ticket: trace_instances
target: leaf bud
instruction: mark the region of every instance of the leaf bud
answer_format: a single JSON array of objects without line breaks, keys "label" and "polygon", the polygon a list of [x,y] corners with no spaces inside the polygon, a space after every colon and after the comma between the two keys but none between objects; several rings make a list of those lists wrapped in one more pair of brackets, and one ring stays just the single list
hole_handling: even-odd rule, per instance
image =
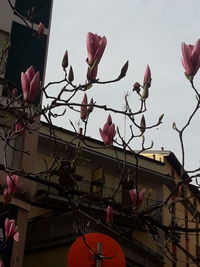
[{"label": "leaf bud", "polygon": [[126,75],[128,68],[129,62],[127,61],[122,68],[119,77],[118,75],[118,79],[121,79],[126,76]]},{"label": "leaf bud", "polygon": [[141,119],[140,126],[140,130],[142,134],[145,132],[146,128],[146,123],[144,115],[143,114]]},{"label": "leaf bud", "polygon": [[64,71],[68,66],[68,52],[66,49],[64,56],[63,55],[62,65]]},{"label": "leaf bud", "polygon": [[72,66],[70,66],[70,68],[68,78],[69,82],[72,82],[74,79],[74,75]]}]

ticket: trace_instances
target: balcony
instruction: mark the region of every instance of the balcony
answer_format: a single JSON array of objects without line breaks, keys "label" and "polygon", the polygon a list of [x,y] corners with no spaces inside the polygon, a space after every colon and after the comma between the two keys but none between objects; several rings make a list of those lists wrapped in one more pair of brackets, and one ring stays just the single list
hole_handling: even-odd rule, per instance
[{"label": "balcony", "polygon": [[[81,196],[81,202],[87,204],[94,197],[99,200],[103,198],[111,198],[115,195],[115,199],[116,203],[122,203],[124,207],[130,205],[129,190],[117,190],[113,188],[105,186],[101,182],[90,182],[85,180],[81,180],[76,182],[76,186],[73,187],[76,189],[77,195],[71,197],[75,200],[78,200]],[[43,186],[36,195],[36,200],[45,203],[51,203],[55,205],[62,205],[62,204],[66,205],[67,198],[61,193],[56,189],[47,186]],[[143,208],[147,207],[151,207],[161,202],[158,199],[152,196],[145,199],[143,203]],[[155,209],[151,214],[160,221],[162,220],[162,211],[159,209]],[[59,179],[55,175],[51,181],[52,182],[59,183]]]},{"label": "balcony", "polygon": [[86,213],[82,211],[78,210],[78,213],[71,211],[64,214],[54,216],[52,215],[37,218],[30,222],[29,222],[28,226],[26,244],[26,253],[37,250],[42,248],[44,249],[50,246],[63,245],[67,247],[69,245],[80,235],[78,231],[76,222],[75,217],[77,214],[79,222],[79,227],[82,233],[97,232],[103,233],[108,235],[115,239],[122,247],[126,257],[127,261],[127,266],[147,266],[146,264],[148,261],[148,266],[163,266],[163,260],[162,256],[144,245],[136,240],[132,241],[127,239],[123,236],[118,233],[92,217]]}]

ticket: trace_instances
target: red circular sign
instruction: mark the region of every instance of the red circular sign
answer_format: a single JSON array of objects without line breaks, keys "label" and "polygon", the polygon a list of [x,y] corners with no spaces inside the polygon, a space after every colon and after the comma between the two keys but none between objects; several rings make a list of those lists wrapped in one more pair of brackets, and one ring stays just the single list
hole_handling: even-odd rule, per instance
[{"label": "red circular sign", "polygon": [[[68,267],[95,267],[97,266],[102,267],[126,267],[125,257],[121,247],[118,243],[109,236],[99,233],[89,233],[84,235],[84,238],[80,237],[74,242],[70,248],[68,255]],[[99,254],[100,257],[97,258],[94,253]],[[85,237],[85,242],[83,241]]]}]

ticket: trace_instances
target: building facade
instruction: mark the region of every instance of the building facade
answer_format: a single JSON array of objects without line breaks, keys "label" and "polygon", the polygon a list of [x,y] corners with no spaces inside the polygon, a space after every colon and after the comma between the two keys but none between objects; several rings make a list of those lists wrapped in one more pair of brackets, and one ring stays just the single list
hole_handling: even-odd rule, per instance
[{"label": "building facade", "polygon": [[[93,232],[99,232],[107,234],[115,239],[122,247],[126,256],[127,266],[163,266],[163,255],[158,244],[155,244],[137,221],[131,221],[131,219],[117,212],[114,215],[114,223],[110,228],[105,222],[105,215],[106,205],[100,204],[101,199],[108,200],[113,197],[115,190],[116,192],[114,199],[117,205],[130,205],[129,193],[128,193],[134,182],[134,173],[136,166],[136,161],[131,154],[127,154],[127,159],[126,170],[124,174],[125,180],[118,191],[120,180],[120,175],[119,164],[121,170],[123,165],[124,151],[116,148],[118,156],[118,160],[116,159],[114,151],[110,148],[104,149],[102,142],[89,138],[84,138],[87,144],[81,143],[74,133],[54,126],[55,135],[57,140],[56,144],[49,141],[49,126],[43,123],[43,127],[40,130],[38,146],[37,161],[35,172],[39,172],[44,171],[45,165],[49,167],[54,164],[56,150],[58,153],[58,168],[46,180],[50,182],[55,182],[67,190],[69,189],[74,192],[70,197],[73,203],[77,203],[78,208],[75,212],[69,202],[68,197],[58,190],[49,186],[35,183],[35,187],[32,186],[32,203],[29,215],[30,220],[29,222],[26,247],[25,251],[24,266],[32,266],[33,263],[32,258],[40,258],[43,265],[48,266],[66,266],[67,262],[67,251],[71,244],[80,234],[80,229],[82,233]],[[139,165],[137,169],[140,178],[139,185],[141,189],[145,187],[147,191],[152,191],[148,205],[161,203],[163,198],[161,189],[164,181],[170,182],[170,179],[161,173],[163,169],[164,164],[139,155]],[[71,180],[70,173],[66,172],[69,167],[68,163],[74,160],[75,155],[76,161],[75,167],[72,171],[75,183]],[[157,219],[162,220],[162,213],[158,210],[153,214]],[[45,257],[51,251],[52,258]],[[77,158],[77,148],[80,153]],[[78,216],[78,223],[75,216]],[[142,205],[147,205],[145,201]],[[159,242],[163,243],[163,238]]]},{"label": "building facade", "polygon": [[[200,203],[199,192],[198,187],[190,183],[191,180],[187,173],[182,173],[182,168],[181,164],[174,154],[170,151],[166,151],[162,150],[160,151],[156,150],[146,152],[145,155],[149,157],[157,160],[164,163],[164,169],[167,174],[174,179],[175,186],[169,187],[163,184],[163,196],[165,200],[172,192],[174,193],[171,197],[169,203],[170,209],[167,208],[163,209],[163,221],[166,225],[170,225],[179,226],[185,228],[185,231],[175,231],[173,238],[169,237],[165,237],[168,248],[166,254],[166,266],[185,266],[187,267],[192,266],[199,265],[200,260],[199,255],[200,234],[199,229],[200,215],[199,211],[200,207]],[[182,183],[181,181],[186,181]]]},{"label": "building facade", "polygon": [[[28,67],[33,66],[35,70],[40,72],[41,81],[43,81],[45,72],[51,17],[53,0],[47,0],[42,1],[36,0],[10,0],[12,1],[2,0],[0,3],[0,56],[1,60],[0,65],[0,102],[1,108],[6,102],[6,97],[12,95],[14,87],[19,98],[22,92],[20,81],[21,73],[26,71]],[[31,205],[23,198],[13,198],[9,209],[2,204],[4,199],[0,198],[2,211],[0,221],[1,232],[3,232],[5,218],[15,219],[21,234],[20,241],[9,244],[4,261],[5,266],[22,266],[28,214]],[[0,158],[0,164],[8,169],[11,168],[24,168],[25,171],[34,167],[34,157],[37,145],[37,134],[30,136],[26,135],[19,140],[14,139],[10,144],[14,149],[5,148],[3,142],[0,140],[0,147],[2,152]],[[16,121],[15,117],[10,114],[1,111],[0,122],[0,135],[3,136],[7,130],[12,128]],[[15,152],[18,149],[26,150],[30,148],[31,157],[28,159],[23,155]],[[38,36],[38,25],[41,21],[45,26],[45,30],[42,36]],[[5,172],[1,172],[0,176],[2,192],[5,184]],[[34,103],[37,105],[41,102],[41,96],[40,94]]]}]

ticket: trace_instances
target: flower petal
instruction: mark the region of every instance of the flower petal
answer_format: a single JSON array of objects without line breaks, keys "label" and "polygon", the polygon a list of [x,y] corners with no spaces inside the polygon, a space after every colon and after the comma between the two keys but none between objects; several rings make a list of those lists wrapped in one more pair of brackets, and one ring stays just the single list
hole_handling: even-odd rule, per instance
[{"label": "flower petal", "polygon": [[14,240],[18,242],[19,240],[19,232],[16,232],[13,237]]},{"label": "flower petal", "polygon": [[30,83],[28,79],[27,78],[26,74],[22,72],[21,75],[21,82],[23,97],[24,101],[26,102],[28,98],[30,86]]},{"label": "flower petal", "polygon": [[27,70],[25,74],[26,74],[26,76],[29,81],[30,82],[31,82],[35,75],[35,71],[33,67],[34,66],[30,66]]},{"label": "flower petal", "polygon": [[35,98],[39,87],[40,81],[40,77],[39,72],[37,72],[34,77],[30,84],[30,89],[28,101],[31,103],[33,102]]}]

